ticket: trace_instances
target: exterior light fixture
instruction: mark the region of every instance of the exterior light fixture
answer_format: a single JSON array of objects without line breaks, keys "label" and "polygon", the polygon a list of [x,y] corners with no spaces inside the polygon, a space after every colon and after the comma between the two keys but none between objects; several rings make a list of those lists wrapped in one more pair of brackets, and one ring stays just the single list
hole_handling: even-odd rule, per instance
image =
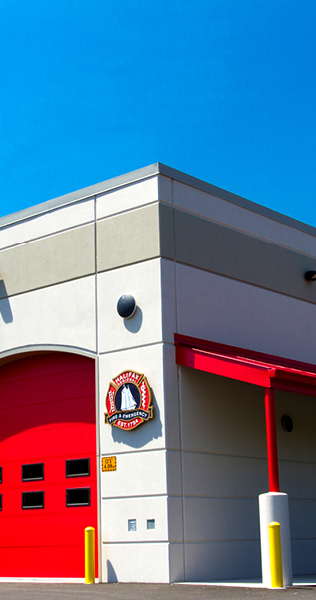
[{"label": "exterior light fixture", "polygon": [[130,294],[123,294],[119,299],[117,303],[117,311],[119,315],[120,316],[125,319],[132,317],[135,312],[137,307],[135,298]]},{"label": "exterior light fixture", "polygon": [[316,281],[316,271],[314,270],[310,270],[306,272],[305,273],[305,279],[309,281]]},{"label": "exterior light fixture", "polygon": [[291,433],[293,429],[293,422],[292,418],[288,415],[284,415],[282,418],[282,426],[285,432]]}]

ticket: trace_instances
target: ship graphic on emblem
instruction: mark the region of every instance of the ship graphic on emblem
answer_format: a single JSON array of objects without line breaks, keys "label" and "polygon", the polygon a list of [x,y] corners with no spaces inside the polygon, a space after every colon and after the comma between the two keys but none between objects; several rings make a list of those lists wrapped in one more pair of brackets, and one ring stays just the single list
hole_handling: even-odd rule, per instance
[{"label": "ship graphic on emblem", "polygon": [[128,385],[124,385],[122,390],[121,399],[121,409],[122,411],[131,410],[135,409],[137,406],[137,401],[135,400],[133,395]]},{"label": "ship graphic on emblem", "polygon": [[146,422],[153,417],[153,408],[151,405],[151,391],[146,377],[142,374],[132,371],[125,371],[112,379],[105,400],[107,412],[105,415],[105,423],[118,427],[122,429],[130,430],[135,428],[144,422]]}]

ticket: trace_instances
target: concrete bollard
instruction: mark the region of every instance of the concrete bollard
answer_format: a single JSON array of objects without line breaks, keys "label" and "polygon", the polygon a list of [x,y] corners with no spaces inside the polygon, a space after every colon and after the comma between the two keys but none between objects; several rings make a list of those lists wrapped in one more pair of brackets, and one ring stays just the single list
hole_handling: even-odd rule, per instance
[{"label": "concrete bollard", "polygon": [[281,540],[282,560],[283,586],[287,587],[292,585],[292,571],[291,548],[288,497],[285,493],[270,492],[259,496],[260,535],[261,541],[262,575],[263,587],[271,588],[271,571],[270,556],[269,533],[269,523],[273,521],[280,523]]},{"label": "concrete bollard", "polygon": [[271,569],[271,588],[279,588],[283,587],[282,559],[281,542],[280,524],[274,521],[273,521],[268,524],[269,532],[270,561]]},{"label": "concrete bollard", "polygon": [[95,529],[92,527],[86,527],[85,530],[85,584],[91,584],[95,583]]}]

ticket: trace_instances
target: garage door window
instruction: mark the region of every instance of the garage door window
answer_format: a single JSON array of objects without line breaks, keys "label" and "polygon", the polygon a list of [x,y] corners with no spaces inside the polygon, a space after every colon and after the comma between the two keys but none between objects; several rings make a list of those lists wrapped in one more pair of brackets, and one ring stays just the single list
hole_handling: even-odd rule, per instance
[{"label": "garage door window", "polygon": [[34,491],[32,492],[23,492],[22,495],[22,509],[43,509],[44,507],[44,491]]},{"label": "garage door window", "polygon": [[22,481],[31,481],[44,480],[44,464],[42,463],[37,463],[33,464],[26,464],[22,465]]}]

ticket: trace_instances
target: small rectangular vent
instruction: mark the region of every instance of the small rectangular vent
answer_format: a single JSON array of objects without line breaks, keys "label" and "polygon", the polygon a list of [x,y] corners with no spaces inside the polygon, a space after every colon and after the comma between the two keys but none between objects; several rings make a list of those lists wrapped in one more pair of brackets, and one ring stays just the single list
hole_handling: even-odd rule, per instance
[{"label": "small rectangular vent", "polygon": [[83,458],[85,459],[80,459],[66,460],[66,478],[77,477],[90,476],[90,458]]},{"label": "small rectangular vent", "polygon": [[35,464],[30,464],[22,465],[22,481],[29,481],[44,480],[44,463],[33,463]]},{"label": "small rectangular vent", "polygon": [[0,511],[2,511],[2,494],[0,494]]},{"label": "small rectangular vent", "polygon": [[44,491],[34,491],[32,492],[23,492],[22,495],[22,509],[43,509],[44,507]]},{"label": "small rectangular vent", "polygon": [[90,506],[90,488],[72,488],[66,490],[66,507],[77,506]]},{"label": "small rectangular vent", "polygon": [[2,467],[0,467],[0,484],[2,484]]}]

